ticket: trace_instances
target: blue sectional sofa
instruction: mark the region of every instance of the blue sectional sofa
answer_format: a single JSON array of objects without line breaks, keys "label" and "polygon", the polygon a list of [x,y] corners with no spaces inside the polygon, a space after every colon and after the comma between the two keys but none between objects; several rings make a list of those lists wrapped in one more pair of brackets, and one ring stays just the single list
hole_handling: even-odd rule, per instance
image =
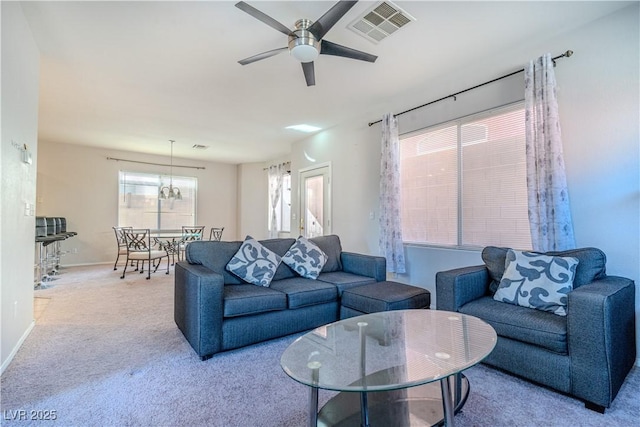
[{"label": "blue sectional sofa", "polygon": [[583,400],[587,408],[602,412],[609,407],[634,364],[636,355],[635,326],[635,283],[631,279],[606,275],[606,255],[597,248],[584,248],[560,252],[552,252],[545,254],[578,259],[572,291],[567,293],[566,316],[499,301],[493,298],[505,271],[508,248],[488,247],[482,251],[483,265],[462,268],[436,273],[436,305],[439,310],[457,311],[483,319],[497,331],[498,339],[495,349],[483,362]]},{"label": "blue sectional sofa", "polygon": [[[383,257],[371,256],[342,251],[339,236],[332,235],[309,239],[327,255],[328,259],[317,279],[303,278],[282,262],[268,287],[248,284],[225,269],[243,242],[209,241],[190,242],[186,249],[186,260],[177,263],[175,269],[175,287],[174,318],[177,325],[200,358],[205,361],[216,353],[307,330],[338,320],[340,313],[340,298],[344,290],[386,280],[386,262]],[[262,245],[282,257],[296,240],[288,238],[259,241]]]}]

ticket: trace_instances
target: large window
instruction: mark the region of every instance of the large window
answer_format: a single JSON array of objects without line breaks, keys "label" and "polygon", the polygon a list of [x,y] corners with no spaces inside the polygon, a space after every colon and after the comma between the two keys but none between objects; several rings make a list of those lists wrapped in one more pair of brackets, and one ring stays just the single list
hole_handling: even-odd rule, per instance
[{"label": "large window", "polygon": [[531,245],[527,208],[525,141],[525,122],[523,103],[518,104],[457,120],[400,137],[403,238],[405,242],[448,246],[479,247],[491,245],[530,249]]},{"label": "large window", "polygon": [[172,186],[180,189],[182,196],[182,200],[166,199],[161,200],[158,196],[161,186],[168,186],[171,178],[165,175],[120,171],[119,179],[118,225],[161,230],[180,230],[182,226],[191,226],[196,225],[196,205],[197,179],[192,177],[185,177],[173,176]]}]

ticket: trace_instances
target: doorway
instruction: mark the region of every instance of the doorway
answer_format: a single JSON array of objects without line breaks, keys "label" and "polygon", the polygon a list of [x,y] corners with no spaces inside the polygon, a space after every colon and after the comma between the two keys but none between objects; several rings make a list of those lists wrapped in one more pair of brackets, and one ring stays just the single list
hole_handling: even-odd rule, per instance
[{"label": "doorway", "polygon": [[300,221],[299,230],[301,235],[307,238],[331,234],[331,172],[330,163],[309,169],[301,170],[299,174],[300,198]]}]

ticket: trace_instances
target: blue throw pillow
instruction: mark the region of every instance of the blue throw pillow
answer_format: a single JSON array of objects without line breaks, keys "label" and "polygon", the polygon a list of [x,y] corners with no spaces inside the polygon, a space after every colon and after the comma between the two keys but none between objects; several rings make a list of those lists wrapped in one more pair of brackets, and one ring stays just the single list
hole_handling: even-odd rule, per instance
[{"label": "blue throw pillow", "polygon": [[573,285],[578,259],[571,257],[558,257],[529,252],[516,251],[509,249],[506,256],[505,267],[500,284],[493,298],[499,301],[550,312],[566,317],[567,294],[573,290]]},{"label": "blue throw pillow", "polygon": [[328,256],[315,244],[304,237],[300,236],[283,257],[282,261],[301,276],[307,278],[315,280],[318,276],[328,259]]},{"label": "blue throw pillow", "polygon": [[247,236],[237,252],[226,266],[226,269],[247,282],[261,286],[268,287],[270,284],[281,261],[281,259],[277,254],[266,248],[250,236]]}]

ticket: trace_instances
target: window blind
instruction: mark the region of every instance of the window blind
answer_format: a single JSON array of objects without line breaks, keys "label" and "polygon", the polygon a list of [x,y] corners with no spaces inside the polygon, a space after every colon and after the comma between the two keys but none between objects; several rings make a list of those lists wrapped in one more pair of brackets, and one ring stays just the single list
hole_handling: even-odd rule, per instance
[{"label": "window blind", "polygon": [[521,103],[493,110],[422,130],[401,138],[401,172],[403,235],[406,242],[438,245],[483,247],[489,245],[503,246],[526,249],[531,247],[527,208],[524,107]]}]

